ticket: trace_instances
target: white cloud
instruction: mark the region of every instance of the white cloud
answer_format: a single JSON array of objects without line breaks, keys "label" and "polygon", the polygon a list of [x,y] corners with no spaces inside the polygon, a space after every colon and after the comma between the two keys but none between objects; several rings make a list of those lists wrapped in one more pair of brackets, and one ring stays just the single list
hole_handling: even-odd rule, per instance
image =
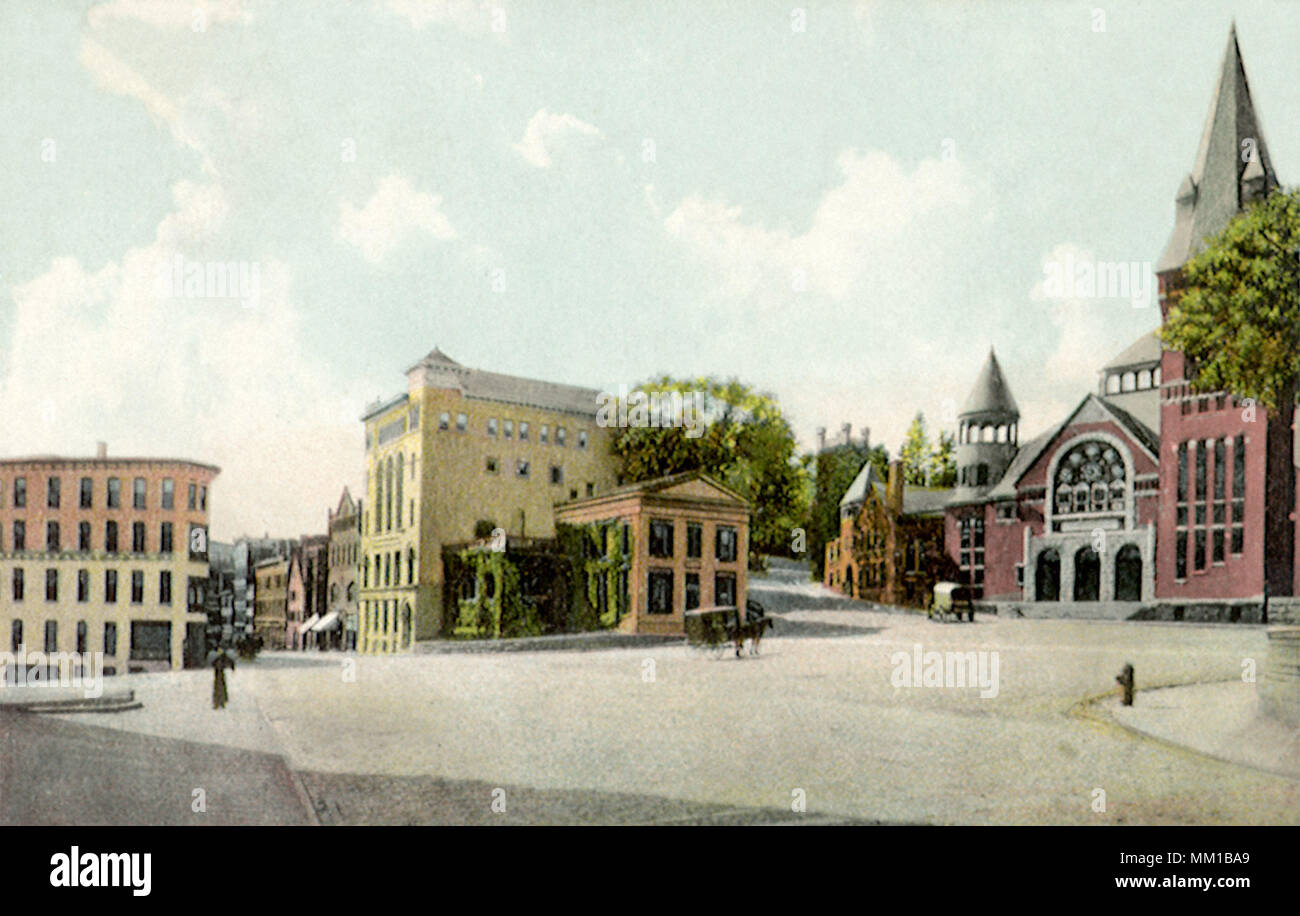
[{"label": "white cloud", "polygon": [[538,168],[548,168],[552,163],[551,152],[553,148],[564,143],[566,138],[574,135],[585,136],[601,136],[601,131],[596,127],[570,114],[554,114],[543,108],[536,112],[528,122],[523,137],[513,148],[525,161]]},{"label": "white cloud", "polygon": [[346,200],[340,203],[340,216],[336,231],[339,238],[356,246],[367,261],[377,265],[412,232],[424,231],[438,239],[449,240],[457,237],[457,232],[441,210],[442,198],[416,190],[404,176],[393,174],[381,180],[376,191],[362,207],[358,208]]},{"label": "white cloud", "polygon": [[501,18],[504,14],[502,3],[489,3],[482,0],[385,0],[384,5],[390,12],[406,20],[416,29],[423,29],[430,25],[450,25],[467,32],[482,32],[491,29],[500,30],[505,20]]},{"label": "white cloud", "polygon": [[824,193],[807,230],[799,235],[746,220],[741,207],[693,195],[683,200],[664,221],[665,229],[699,259],[716,269],[723,296],[786,302],[791,290],[815,292],[834,300],[844,300],[864,277],[919,270],[926,259],[924,234],[912,232],[921,220],[943,210],[964,210],[971,199],[960,165],[955,161],[923,160],[911,174],[886,153],[847,151],[837,159],[843,182]]},{"label": "white cloud", "polygon": [[[225,233],[226,197],[216,185],[179,182],[172,188],[176,207],[159,222],[154,240],[91,272],[74,258],[56,257],[44,273],[13,289],[13,335],[0,378],[0,414],[8,419],[7,453],[91,455],[96,440],[108,441],[110,453],[190,458],[222,467],[213,492],[213,536],[227,538],[243,533],[323,531],[325,512],[345,483],[355,486],[362,462],[356,413],[366,393],[341,387],[301,348],[301,317],[292,297],[292,275],[286,265],[234,248]],[[188,262],[250,261],[257,266],[260,287],[255,308],[245,308],[237,298],[160,297],[156,282],[160,265],[171,264],[178,253]]]},{"label": "white cloud", "polygon": [[202,31],[209,25],[235,22],[245,24],[252,20],[252,15],[241,0],[190,0],[184,3],[177,0],[111,0],[93,7],[87,15],[91,27],[98,29],[111,21],[126,21],[143,23],[159,29],[190,29],[197,32]]}]

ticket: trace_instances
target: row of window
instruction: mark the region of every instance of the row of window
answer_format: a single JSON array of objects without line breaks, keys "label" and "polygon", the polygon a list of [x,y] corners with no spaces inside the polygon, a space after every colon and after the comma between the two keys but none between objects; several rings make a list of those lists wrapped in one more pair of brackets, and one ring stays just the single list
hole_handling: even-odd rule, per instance
[{"label": "row of window", "polygon": [[969,584],[973,598],[978,599],[983,597],[985,566],[985,539],[984,520],[982,516],[964,516],[959,521],[960,550],[959,561],[963,581]]},{"label": "row of window", "polygon": [[[532,429],[529,421],[516,421],[512,419],[501,421],[497,418],[487,418],[486,423],[486,434],[490,437],[500,437],[504,439],[514,439],[517,435],[518,441],[530,441]],[[537,441],[541,444],[550,444],[552,440],[552,427],[548,424],[541,424],[538,428]],[[553,443],[561,447],[566,446],[567,432],[565,426],[556,426],[554,430]],[[467,432],[468,424],[468,415],[462,412],[455,414],[455,429],[459,432]],[[452,428],[452,417],[450,412],[443,412],[439,415],[438,428],[445,431]],[[586,430],[577,430],[577,448],[586,449],[588,445],[588,434]]]},{"label": "row of window", "polygon": [[[674,554],[674,523],[668,520],[651,519],[649,529],[648,555],[657,558],[671,558]],[[738,530],[731,526],[719,525],[715,527],[714,550],[714,559],[721,562],[735,562],[738,554]],[[688,522],[686,526],[686,558],[697,559],[702,557],[703,533],[703,524],[698,522]]]},{"label": "row of window", "polygon": [[[105,481],[104,504],[109,508],[121,508],[121,478],[109,477]],[[62,501],[61,477],[51,476],[46,479],[46,507],[60,509]],[[142,477],[135,477],[132,482],[132,507],[136,509],[148,509],[147,479]],[[28,505],[28,489],[26,476],[18,476],[12,480],[12,507],[23,508]],[[191,483],[188,486],[188,509],[206,511],[207,486]],[[80,480],[78,506],[84,509],[94,508],[94,478],[83,476]],[[159,504],[163,509],[175,509],[175,483],[173,478],[162,478],[160,483]],[[4,483],[0,480],[0,508],[4,507]]]},{"label": "row of window", "polygon": [[[375,554],[370,560],[362,563],[363,588],[397,586],[402,586],[402,552],[398,550],[390,553]],[[415,550],[408,547],[406,558],[406,585],[416,584]],[[373,563],[373,580],[372,577],[372,561]]]},{"label": "row of window", "polygon": [[[117,656],[118,630],[117,623],[107,621],[103,626],[103,635],[101,650],[105,656]],[[46,620],[44,624],[44,640],[43,651],[52,654],[58,652],[58,622],[54,620]],[[15,653],[25,651],[24,620],[16,619],[11,622],[11,651]],[[88,636],[89,629],[86,621],[79,621],[76,625],[76,643],[75,650],[79,655],[90,652]]]},{"label": "row of window", "polygon": [[1114,394],[1159,388],[1161,384],[1161,371],[1159,367],[1151,369],[1143,369],[1136,372],[1132,371],[1121,373],[1111,373],[1106,376],[1106,394]]},{"label": "row of window", "polygon": [[[119,575],[117,569],[104,570],[102,600],[106,603],[118,603]],[[60,590],[60,570],[56,568],[46,568],[44,580],[45,601],[58,602]],[[78,602],[86,603],[92,600],[92,578],[89,570],[81,569],[76,571],[76,594]],[[14,602],[24,602],[26,594],[26,576],[24,567],[14,567],[11,577],[11,597]],[[172,604],[172,571],[161,570],[158,577],[157,604],[168,605]],[[141,604],[145,601],[145,573],[141,570],[131,571],[130,591],[130,603]]]},{"label": "row of window", "polygon": [[[58,521],[47,521],[45,528],[45,552],[57,552],[63,550],[61,527]],[[148,553],[148,541],[145,522],[133,522],[131,526],[131,553]],[[105,524],[104,535],[101,547],[106,553],[119,553],[119,522],[109,520]],[[169,554],[174,551],[174,526],[172,522],[161,522],[157,542],[157,553]],[[29,549],[25,520],[15,520],[12,524],[11,552],[22,552]],[[92,540],[92,528],[90,522],[79,522],[77,532],[76,551],[87,552],[95,550]],[[3,549],[3,531],[0,529],[0,549]]]},{"label": "row of window", "polygon": [[[652,568],[648,571],[647,592],[647,613],[657,615],[672,614],[674,609],[675,572],[670,568]],[[734,573],[717,573],[714,578],[713,606],[718,607],[735,607],[737,598],[737,581]],[[700,607],[700,578],[698,573],[686,572],[684,576],[683,611],[690,611]]]},{"label": "row of window", "polygon": [[[1192,569],[1205,570],[1208,561],[1217,564],[1225,562],[1227,552],[1238,556],[1244,549],[1245,481],[1245,436],[1237,435],[1230,445],[1225,438],[1186,441],[1178,444],[1177,459],[1175,578],[1186,579],[1190,558]],[[1231,465],[1231,489],[1228,484],[1228,466]]]}]

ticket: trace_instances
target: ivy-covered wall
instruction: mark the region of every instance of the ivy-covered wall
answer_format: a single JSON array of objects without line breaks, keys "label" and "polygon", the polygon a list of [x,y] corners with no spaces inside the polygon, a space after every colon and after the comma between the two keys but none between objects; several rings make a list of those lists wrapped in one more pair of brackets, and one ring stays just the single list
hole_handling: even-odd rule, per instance
[{"label": "ivy-covered wall", "polygon": [[569,621],[571,630],[578,631],[612,628],[630,612],[630,585],[629,580],[634,536],[629,526],[617,520],[604,520],[580,525],[557,523],[557,542],[570,570],[571,589]]}]

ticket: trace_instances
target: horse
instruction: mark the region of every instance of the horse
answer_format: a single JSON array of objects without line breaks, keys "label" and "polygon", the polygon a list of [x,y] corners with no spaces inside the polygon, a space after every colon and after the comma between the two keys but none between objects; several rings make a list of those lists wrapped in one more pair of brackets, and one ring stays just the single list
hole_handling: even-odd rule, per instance
[{"label": "horse", "polygon": [[754,656],[759,655],[759,647],[763,632],[774,627],[773,619],[762,617],[746,621],[735,628],[736,653],[738,659],[741,655],[745,639],[751,639],[750,654]]}]

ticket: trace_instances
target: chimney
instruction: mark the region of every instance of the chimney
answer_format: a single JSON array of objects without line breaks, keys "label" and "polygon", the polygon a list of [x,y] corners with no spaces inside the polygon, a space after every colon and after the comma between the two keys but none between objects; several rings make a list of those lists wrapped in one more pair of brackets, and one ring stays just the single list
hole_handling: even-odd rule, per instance
[{"label": "chimney", "polygon": [[870,429],[868,425],[863,427],[862,438],[863,446],[866,450],[870,448]]},{"label": "chimney", "polygon": [[903,479],[902,460],[896,459],[890,462],[889,466],[886,493],[885,508],[891,518],[898,518],[902,513],[904,483]]},{"label": "chimney", "polygon": [[107,447],[106,442],[100,440],[97,444],[96,458],[101,459],[105,459],[107,456]]},{"label": "chimney", "polygon": [[818,453],[824,452],[826,445],[826,437],[827,431],[826,427],[818,427],[816,431],[818,447]]},{"label": "chimney", "polygon": [[847,422],[842,425],[842,431],[844,443],[846,445],[851,445],[852,440],[851,437],[852,424]]}]

